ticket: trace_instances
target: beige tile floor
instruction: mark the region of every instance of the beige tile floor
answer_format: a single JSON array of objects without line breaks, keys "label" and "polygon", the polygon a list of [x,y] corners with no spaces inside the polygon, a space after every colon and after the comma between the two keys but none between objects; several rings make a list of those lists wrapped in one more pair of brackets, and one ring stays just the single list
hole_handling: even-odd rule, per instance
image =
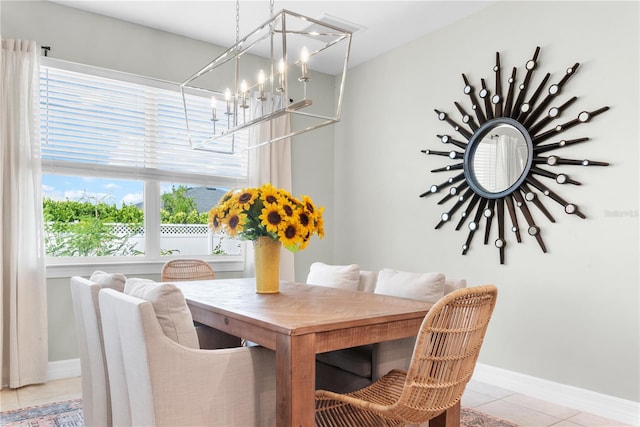
[{"label": "beige tile floor", "polygon": [[[483,412],[512,422],[521,426],[532,427],[542,427],[546,426],[563,427],[579,426],[592,427],[620,427],[626,424],[609,420],[590,414],[557,405],[500,388],[472,380],[468,385],[462,400],[462,406],[471,407]],[[3,389],[0,393],[0,411],[4,411],[65,400],[81,398],[81,386],[80,377],[74,378],[52,381],[43,385],[36,385],[24,387],[16,390]]]},{"label": "beige tile floor", "polygon": [[487,414],[512,422],[521,426],[534,427],[544,427],[548,426],[561,427],[581,426],[590,427],[620,427],[629,425],[558,405],[535,398],[497,387],[472,380],[467,386],[461,402],[463,407],[470,407]]},{"label": "beige tile floor", "polygon": [[4,388],[0,393],[0,411],[4,411],[26,407],[40,405],[60,401],[81,398],[81,384],[80,377],[75,377],[66,379],[51,381],[45,384],[34,385],[13,389]]}]

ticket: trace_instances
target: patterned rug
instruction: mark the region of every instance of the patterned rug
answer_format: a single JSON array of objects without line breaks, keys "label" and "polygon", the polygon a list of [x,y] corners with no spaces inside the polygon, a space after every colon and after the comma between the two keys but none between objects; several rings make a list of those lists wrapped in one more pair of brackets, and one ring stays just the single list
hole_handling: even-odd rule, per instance
[{"label": "patterned rug", "polygon": [[470,408],[461,408],[461,427],[519,427],[518,425],[483,413]]},{"label": "patterned rug", "polygon": [[[45,405],[29,407],[5,412],[0,412],[0,426],[7,427],[84,427],[84,423],[82,412],[81,399],[77,399]],[[469,408],[463,408],[461,415],[461,427],[518,427],[517,425],[488,415]]]},{"label": "patterned rug", "polygon": [[11,411],[0,412],[0,426],[7,427],[84,427],[84,421],[82,413],[82,403],[81,399],[63,401],[45,405],[28,407]]}]

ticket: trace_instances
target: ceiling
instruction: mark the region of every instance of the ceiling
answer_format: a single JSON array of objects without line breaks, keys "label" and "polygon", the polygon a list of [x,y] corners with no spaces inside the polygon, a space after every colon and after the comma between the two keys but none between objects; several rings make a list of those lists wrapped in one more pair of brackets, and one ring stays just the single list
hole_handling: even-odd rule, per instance
[{"label": "ceiling", "polygon": [[[390,50],[452,23],[474,13],[497,0],[482,0],[460,1],[456,0],[434,1],[430,0],[398,1],[337,1],[299,0],[295,1],[274,1],[274,12],[286,9],[317,19],[327,18],[343,23],[344,27],[354,27],[349,63],[349,67],[356,66]],[[226,47],[232,46],[236,40],[236,2],[231,0],[201,1],[172,1],[150,0],[131,1],[121,0],[48,0],[67,6],[119,19]],[[239,3],[240,38],[245,36],[270,18],[269,1],[240,1]],[[328,66],[320,71],[337,74],[339,67]]]}]

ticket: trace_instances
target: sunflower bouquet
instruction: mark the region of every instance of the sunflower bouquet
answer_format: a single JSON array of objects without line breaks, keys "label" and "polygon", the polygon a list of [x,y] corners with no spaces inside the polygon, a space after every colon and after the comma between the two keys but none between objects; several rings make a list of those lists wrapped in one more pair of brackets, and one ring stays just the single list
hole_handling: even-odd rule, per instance
[{"label": "sunflower bouquet", "polygon": [[268,183],[258,188],[245,188],[241,190],[231,190],[221,198],[217,206],[213,207],[209,213],[209,227],[215,232],[224,232],[231,237],[254,241],[262,236],[267,236],[282,243],[284,247],[293,252],[305,249],[313,234],[317,234],[320,238],[324,237],[323,207],[317,208],[309,196],[302,196],[300,200],[292,196],[288,191],[277,188]]}]

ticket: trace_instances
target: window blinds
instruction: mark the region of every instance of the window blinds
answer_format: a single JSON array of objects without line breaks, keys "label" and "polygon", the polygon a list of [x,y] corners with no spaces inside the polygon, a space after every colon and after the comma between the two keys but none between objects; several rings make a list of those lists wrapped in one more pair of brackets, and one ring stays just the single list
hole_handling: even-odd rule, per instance
[{"label": "window blinds", "polygon": [[[48,66],[42,66],[40,75],[42,160],[55,165],[85,169],[109,169],[115,172],[118,168],[135,169],[135,176],[173,176],[181,174],[214,176],[239,181],[247,180],[247,150],[242,150],[234,155],[194,150],[190,147],[186,126],[182,98],[177,84],[174,90],[138,83],[142,79],[136,76],[135,83],[127,80],[127,73],[115,79]],[[210,99],[189,95],[190,111],[194,111],[198,125],[191,131],[201,133],[195,136],[201,139],[212,136],[205,134],[212,128]],[[238,147],[247,147],[247,137],[241,135],[235,140]]]}]

